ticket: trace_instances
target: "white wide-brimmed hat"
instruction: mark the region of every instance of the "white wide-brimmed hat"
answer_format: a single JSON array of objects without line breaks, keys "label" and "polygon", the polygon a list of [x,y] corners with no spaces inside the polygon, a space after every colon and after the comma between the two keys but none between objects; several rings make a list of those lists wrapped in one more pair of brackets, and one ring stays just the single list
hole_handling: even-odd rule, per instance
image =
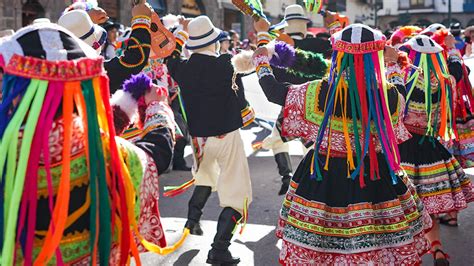
[{"label": "white wide-brimmed hat", "polygon": [[86,11],[80,10],[73,10],[63,14],[58,20],[58,24],[62,26],[67,29],[73,33],[80,39],[87,43],[99,53],[100,53],[102,45],[106,42],[107,36],[105,29],[93,23]]},{"label": "white wide-brimmed hat", "polygon": [[194,50],[198,49],[203,48],[212,44],[218,42],[221,37],[222,32],[214,26],[210,19],[206,16],[199,16],[193,19],[192,19],[188,26],[189,39],[185,47],[190,50]]},{"label": "white wide-brimmed hat", "polygon": [[295,20],[304,20],[309,22],[311,20],[306,17],[303,7],[299,5],[295,4],[294,5],[290,5],[286,7],[284,15],[284,21]]},{"label": "white wide-brimmed hat", "polygon": [[34,20],[33,19],[33,24],[42,23],[51,23],[50,19],[46,18],[38,18]]}]

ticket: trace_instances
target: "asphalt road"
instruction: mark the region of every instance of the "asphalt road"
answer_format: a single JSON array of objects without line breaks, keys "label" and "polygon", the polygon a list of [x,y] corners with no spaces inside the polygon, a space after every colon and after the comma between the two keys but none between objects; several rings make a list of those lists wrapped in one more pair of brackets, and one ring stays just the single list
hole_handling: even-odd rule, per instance
[{"label": "asphalt road", "polygon": [[[254,126],[254,128],[242,131],[251,173],[254,199],[250,207],[248,224],[242,235],[237,235],[231,247],[232,254],[240,256],[242,265],[278,265],[279,243],[274,234],[275,226],[283,197],[277,195],[280,183],[276,166],[271,152],[265,151],[253,152],[251,144],[255,139],[261,139],[270,132]],[[202,218],[202,224],[205,234],[201,237],[189,236],[183,246],[176,252],[165,257],[150,253],[142,254],[142,265],[204,265],[216,229],[216,222],[221,210],[217,194],[213,192],[204,210],[204,214]],[[442,238],[445,249],[451,257],[451,265],[470,266],[474,265],[474,203],[469,208],[462,212],[459,218],[460,227],[450,228],[442,226]],[[183,194],[173,198],[160,197],[160,210],[168,242],[173,243],[179,236],[184,225],[187,212],[187,203],[192,194],[192,189]],[[162,176],[160,180],[160,187],[177,185],[183,183],[191,178],[191,174],[186,172],[172,172]],[[293,167],[296,168],[302,157],[303,150],[298,142],[292,142],[290,152],[292,156]],[[432,265],[431,255],[425,255],[423,265]],[[191,163],[191,156],[187,156],[187,161]],[[187,148],[186,154],[190,155],[190,149]]]}]

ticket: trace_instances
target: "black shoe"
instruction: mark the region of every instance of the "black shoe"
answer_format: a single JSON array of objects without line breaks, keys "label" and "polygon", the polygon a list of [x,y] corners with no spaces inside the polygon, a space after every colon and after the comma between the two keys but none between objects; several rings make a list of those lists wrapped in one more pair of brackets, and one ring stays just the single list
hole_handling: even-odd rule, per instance
[{"label": "black shoe", "polygon": [[281,181],[282,181],[281,187],[279,192],[278,193],[279,196],[284,195],[286,194],[289,188],[290,182],[292,177],[290,176],[287,176],[283,177]]},{"label": "black shoe", "polygon": [[176,171],[186,171],[188,172],[192,170],[193,169],[185,164],[181,164],[179,165],[173,165],[173,170]]},{"label": "black shoe", "polygon": [[216,265],[235,265],[239,263],[240,263],[240,258],[236,257],[233,257],[229,250],[227,249],[223,250],[215,249],[214,248],[209,251],[207,260],[206,261],[207,264]]},{"label": "black shoe", "polygon": [[240,258],[236,257],[233,257],[228,248],[230,244],[237,221],[242,217],[241,214],[232,208],[226,207],[221,213],[218,220],[217,230],[212,247],[208,254],[207,263],[215,265],[234,265],[240,263]]},{"label": "black shoe", "polygon": [[192,235],[202,236],[203,235],[203,231],[200,225],[200,223],[196,223],[188,220],[185,225],[185,228],[188,228],[190,232],[191,236]]}]

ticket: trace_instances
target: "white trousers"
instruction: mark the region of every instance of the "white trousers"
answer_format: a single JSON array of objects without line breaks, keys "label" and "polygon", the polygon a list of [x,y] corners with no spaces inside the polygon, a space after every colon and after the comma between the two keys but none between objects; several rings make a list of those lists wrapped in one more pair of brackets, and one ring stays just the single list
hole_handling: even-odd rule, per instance
[{"label": "white trousers", "polygon": [[246,202],[249,204],[252,200],[252,193],[251,182],[248,163],[244,149],[240,131],[237,130],[227,134],[223,137],[211,137],[207,138],[203,151],[203,156],[198,168],[197,172],[193,172],[196,186],[210,186],[213,191],[217,191],[221,208],[230,207],[242,213]]}]

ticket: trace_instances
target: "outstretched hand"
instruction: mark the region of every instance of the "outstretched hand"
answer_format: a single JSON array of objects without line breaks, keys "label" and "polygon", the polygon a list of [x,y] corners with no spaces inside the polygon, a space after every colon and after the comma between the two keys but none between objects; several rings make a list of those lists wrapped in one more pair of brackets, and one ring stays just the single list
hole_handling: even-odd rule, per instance
[{"label": "outstretched hand", "polygon": [[397,49],[392,46],[386,45],[384,51],[384,59],[385,63],[396,63],[398,60],[398,53]]},{"label": "outstretched hand", "polygon": [[254,27],[257,32],[268,32],[270,28],[270,24],[267,20],[263,19],[260,19],[254,22]]},{"label": "outstretched hand", "polygon": [[162,95],[158,94],[158,90],[160,89],[157,85],[153,84],[150,90],[148,90],[144,96],[145,104],[148,105],[153,102],[163,102],[167,104],[168,104],[168,98],[166,95]]},{"label": "outstretched hand", "polygon": [[333,23],[339,19],[339,16],[337,12],[333,12],[328,10],[326,11],[325,12],[324,21],[324,25],[326,28]]},{"label": "outstretched hand", "polygon": [[179,24],[182,25],[184,31],[187,32],[188,32],[188,26],[191,20],[192,19],[188,19],[183,16],[179,16]]},{"label": "outstretched hand", "polygon": [[136,4],[132,9],[132,17],[141,16],[151,17],[153,10],[153,8],[145,1],[140,1],[140,3]]},{"label": "outstretched hand", "polygon": [[109,18],[105,10],[99,7],[94,7],[88,11],[88,14],[94,24],[101,24],[106,22]]}]

